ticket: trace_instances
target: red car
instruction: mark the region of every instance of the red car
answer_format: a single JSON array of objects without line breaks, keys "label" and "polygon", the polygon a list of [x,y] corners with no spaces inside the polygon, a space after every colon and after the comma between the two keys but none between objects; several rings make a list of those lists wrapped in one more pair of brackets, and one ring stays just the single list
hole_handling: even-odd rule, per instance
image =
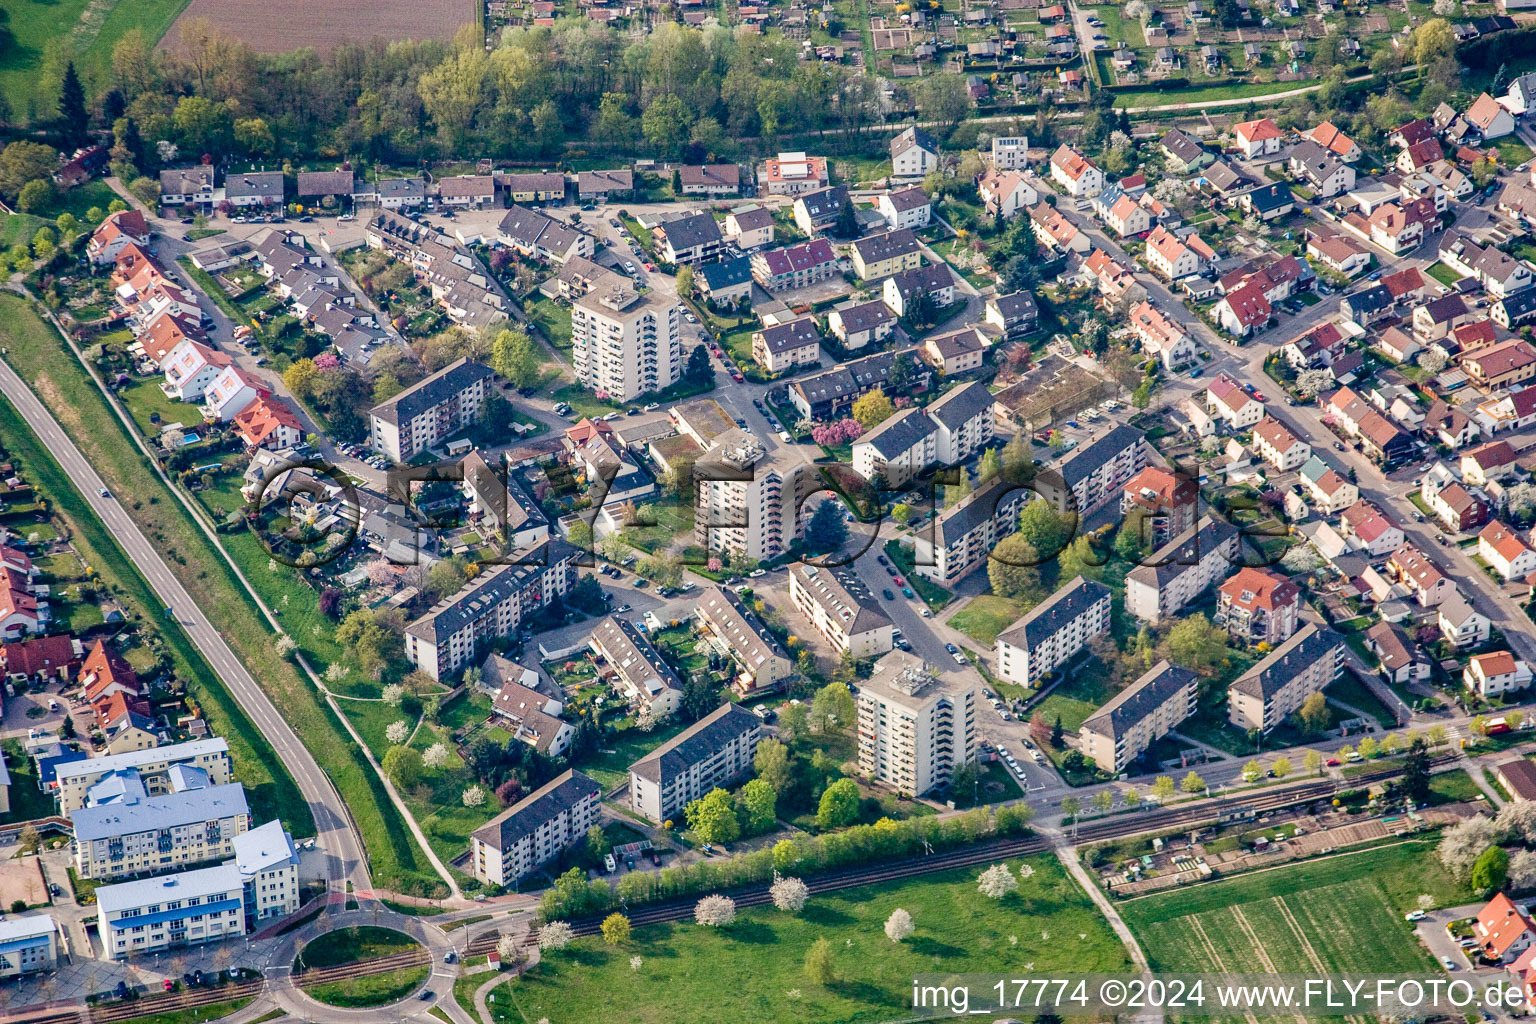
[{"label": "red car", "polygon": [[650,272],[655,272],[657,268],[655,264],[648,262],[644,264],[646,270]]},{"label": "red car", "polygon": [[735,382],[740,383],[744,383],[744,377],[741,373],[737,372],[733,372],[731,375]]},{"label": "red car", "polygon": [[163,990],[168,992],[174,990],[174,982],[168,978],[163,980]]},{"label": "red car", "polygon": [[901,586],[905,585],[903,577],[899,575],[893,577],[894,582],[897,586]]},{"label": "red car", "polygon": [[1330,757],[1325,762],[1327,766],[1332,767],[1339,766],[1341,763],[1339,759]]}]

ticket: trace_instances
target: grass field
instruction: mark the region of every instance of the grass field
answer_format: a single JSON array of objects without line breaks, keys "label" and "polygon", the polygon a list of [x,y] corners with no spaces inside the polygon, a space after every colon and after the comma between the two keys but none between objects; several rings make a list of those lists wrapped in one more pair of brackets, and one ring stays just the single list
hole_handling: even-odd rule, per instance
[{"label": "grass field", "polygon": [[1435,961],[1414,939],[1403,914],[1416,907],[1419,894],[1428,894],[1439,907],[1472,900],[1473,894],[1453,879],[1433,856],[1434,839],[1420,839],[1242,876],[1123,903],[1120,911],[1147,952],[1155,971],[1345,972],[1384,974],[1436,971]]},{"label": "grass field", "polygon": [[306,968],[313,968],[336,966],[408,951],[419,946],[415,940],[396,930],[370,926],[332,930],[309,942],[303,949],[303,961]]},{"label": "grass field", "polygon": [[[57,116],[57,90],[65,59],[73,58],[89,95],[104,90],[113,46],[130,29],[138,28],[151,46],[160,39],[188,0],[9,0],[4,4],[10,38],[0,50],[0,87],[18,118],[47,120]],[[54,46],[57,56],[50,61],[49,46]]]},{"label": "grass field", "polygon": [[[1122,947],[1088,900],[1052,857],[1030,860],[1035,872],[1014,896],[998,904],[976,892],[977,868],[815,896],[798,918],[771,910],[741,911],[733,925],[719,930],[684,924],[638,928],[631,943],[616,948],[588,938],[543,961],[525,977],[498,991],[491,1011],[496,1024],[557,1020],[564,1024],[606,1024],[614,1019],[615,993],[621,993],[626,1024],[711,1024],[724,1020],[774,1024],[809,1021],[838,1024],[908,1017],[912,976],[922,972],[1117,971],[1129,965]],[[802,968],[807,949],[822,935],[831,942],[838,979],[824,988],[811,982]],[[902,944],[893,945],[882,932],[884,921],[898,906],[911,913],[917,932]],[[630,967],[633,955],[642,960],[637,970]]]},{"label": "grass field", "polygon": [[948,620],[948,624],[970,636],[983,646],[990,649],[994,646],[997,635],[1026,613],[1031,605],[1022,601],[984,593],[973,598]]},{"label": "grass field", "polygon": [[[315,691],[292,664],[275,652],[272,632],[200,529],[151,470],[89,376],[56,334],[20,296],[0,295],[0,334],[10,363],[33,387],[150,539],[167,552],[183,584],[218,627],[335,783],[366,841],[374,879],[379,885],[412,894],[429,895],[442,885],[387,798],[381,784]],[[252,728],[222,687],[196,683],[220,715],[240,715],[232,729],[226,720],[210,720],[219,735],[230,735],[234,758],[248,787],[258,764],[283,770],[260,737],[242,738]],[[309,629],[297,629],[303,614],[297,601],[281,610],[285,627],[303,648],[317,640]],[[199,657],[185,675],[197,682],[216,678]],[[312,828],[307,809],[290,787],[295,816],[303,814],[299,835]],[[314,607],[314,593],[287,574],[280,577],[308,596],[308,608]],[[229,535],[226,540],[261,546],[250,533]],[[189,657],[197,652],[177,633]],[[154,602],[145,586],[145,600]]]},{"label": "grass field", "polygon": [[320,1002],[339,1007],[364,1007],[383,1006],[404,999],[422,985],[432,971],[430,965],[424,964],[383,973],[327,982],[304,988],[305,993]]}]

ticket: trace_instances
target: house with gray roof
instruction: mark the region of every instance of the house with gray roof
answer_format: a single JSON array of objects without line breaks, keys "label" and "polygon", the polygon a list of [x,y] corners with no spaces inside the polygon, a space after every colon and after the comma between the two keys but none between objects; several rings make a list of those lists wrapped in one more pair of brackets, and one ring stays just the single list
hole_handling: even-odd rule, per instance
[{"label": "house with gray roof", "polygon": [[1189,669],[1177,667],[1163,659],[1086,719],[1078,731],[1082,752],[1105,771],[1117,774],[1125,770],[1156,742],[1197,710],[1197,674]]},{"label": "house with gray roof", "polygon": [[1025,686],[1033,686],[1083,649],[1092,638],[1110,629],[1111,590],[1103,584],[1076,576],[996,637],[995,646],[999,679]]},{"label": "house with gray roof", "polygon": [[1320,692],[1344,671],[1345,643],[1340,635],[1309,622],[1261,661],[1231,683],[1228,688],[1229,720],[1241,730],[1257,729],[1266,735],[1300,708],[1304,700],[1313,693]]},{"label": "house with gray roof", "polygon": [[576,844],[585,842],[587,830],[597,823],[601,786],[579,771],[567,770],[475,831],[471,834],[471,873],[488,885],[513,886]]},{"label": "house with gray roof", "polygon": [[716,787],[729,785],[751,773],[756,749],[762,737],[762,721],[739,704],[727,703],[629,766],[629,796],[632,809],[652,822],[680,821],[684,807]]},{"label": "house with gray roof", "polygon": [[994,399],[989,389],[979,381],[970,381],[951,389],[926,407],[926,413],[936,426],[936,459],[940,464],[952,465],[965,461],[995,438]]},{"label": "house with gray roof", "polygon": [[238,209],[253,207],[269,207],[282,205],[284,197],[284,177],[281,171],[253,172],[227,174],[224,189],[226,202]]},{"label": "house with gray roof", "polygon": [[462,358],[369,410],[372,446],[394,462],[401,463],[442,442],[475,422],[494,383],[494,372],[486,365]]}]

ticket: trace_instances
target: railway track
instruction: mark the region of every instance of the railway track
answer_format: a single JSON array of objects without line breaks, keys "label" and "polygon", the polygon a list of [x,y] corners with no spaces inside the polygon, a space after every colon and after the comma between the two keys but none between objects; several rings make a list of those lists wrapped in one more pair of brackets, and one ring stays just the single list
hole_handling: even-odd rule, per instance
[{"label": "railway track", "polygon": [[431,956],[427,950],[419,948],[361,961],[328,967],[310,968],[294,973],[294,982],[298,987],[303,988],[338,980],[378,974],[431,963]]},{"label": "railway track", "polygon": [[[260,993],[264,981],[242,982],[211,989],[198,988],[129,1000],[123,1000],[87,1007],[80,1019],[95,1024],[111,1024],[155,1014],[214,1005],[254,997]],[[25,1024],[45,1024],[40,1021],[29,1021]]]}]

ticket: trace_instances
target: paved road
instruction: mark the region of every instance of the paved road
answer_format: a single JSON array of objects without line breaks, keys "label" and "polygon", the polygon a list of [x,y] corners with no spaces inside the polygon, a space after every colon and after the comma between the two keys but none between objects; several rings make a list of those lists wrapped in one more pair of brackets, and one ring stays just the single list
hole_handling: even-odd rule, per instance
[{"label": "paved road", "polygon": [[106,484],[43,404],[9,365],[0,361],[0,388],[69,476],[89,504],[179,622],[285,766],[314,815],[320,846],[328,852],[327,879],[332,889],[349,880],[359,890],[372,888],[359,836],[353,830],[343,802],[321,768],[227,642],[171,572],[159,549],[153,546],[114,498],[101,496]]}]

